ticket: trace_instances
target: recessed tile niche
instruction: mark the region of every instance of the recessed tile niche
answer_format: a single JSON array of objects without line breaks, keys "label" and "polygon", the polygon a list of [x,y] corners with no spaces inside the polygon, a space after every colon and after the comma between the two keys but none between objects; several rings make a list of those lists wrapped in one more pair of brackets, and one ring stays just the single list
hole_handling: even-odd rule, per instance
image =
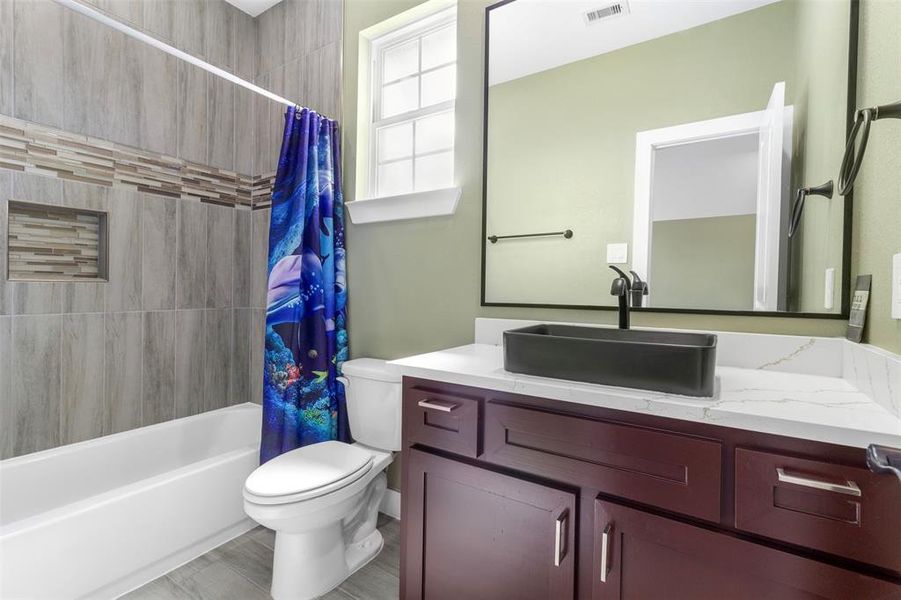
[{"label": "recessed tile niche", "polygon": [[106,213],[64,207],[13,201],[9,201],[8,208],[7,252],[8,280],[16,281],[105,281],[107,277],[107,217]]}]

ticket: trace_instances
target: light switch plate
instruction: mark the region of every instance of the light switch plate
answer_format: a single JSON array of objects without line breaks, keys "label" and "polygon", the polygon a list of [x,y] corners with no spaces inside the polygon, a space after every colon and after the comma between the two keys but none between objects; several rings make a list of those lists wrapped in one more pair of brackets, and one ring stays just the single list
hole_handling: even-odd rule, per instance
[{"label": "light switch plate", "polygon": [[608,264],[624,264],[628,262],[628,243],[609,243],[607,246],[607,255],[606,259]]},{"label": "light switch plate", "polygon": [[893,255],[892,282],[892,318],[894,319],[901,320],[901,253]]}]

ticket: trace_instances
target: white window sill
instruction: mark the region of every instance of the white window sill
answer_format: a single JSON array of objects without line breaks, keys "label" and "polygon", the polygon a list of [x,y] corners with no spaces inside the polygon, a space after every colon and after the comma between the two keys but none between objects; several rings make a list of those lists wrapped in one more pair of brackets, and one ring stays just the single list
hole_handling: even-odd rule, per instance
[{"label": "white window sill", "polygon": [[346,207],[349,213],[352,223],[356,225],[368,223],[403,220],[453,215],[457,208],[461,192],[459,186],[399,195],[358,200],[346,203]]}]

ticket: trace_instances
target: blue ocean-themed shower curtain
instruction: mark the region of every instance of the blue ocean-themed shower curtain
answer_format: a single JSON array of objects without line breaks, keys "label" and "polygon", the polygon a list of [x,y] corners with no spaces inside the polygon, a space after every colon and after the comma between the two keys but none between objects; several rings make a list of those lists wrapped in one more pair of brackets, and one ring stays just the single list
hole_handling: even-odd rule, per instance
[{"label": "blue ocean-themed shower curtain", "polygon": [[349,440],[343,386],[336,381],[342,362],[347,359],[346,298],[343,198],[341,188],[338,124],[310,110],[294,107],[287,109],[283,140],[272,197],[268,266],[269,271],[266,322],[261,463],[303,445],[334,439]]}]

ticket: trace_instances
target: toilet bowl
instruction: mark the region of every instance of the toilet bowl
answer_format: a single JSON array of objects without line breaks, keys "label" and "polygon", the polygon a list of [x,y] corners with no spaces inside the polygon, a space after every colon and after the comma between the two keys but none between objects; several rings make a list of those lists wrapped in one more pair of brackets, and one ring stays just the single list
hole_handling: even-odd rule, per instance
[{"label": "toilet bowl", "polygon": [[400,377],[382,361],[373,359],[356,359],[343,364],[345,392],[351,433],[357,441],[352,444],[335,441],[321,442],[285,453],[260,466],[246,480],[243,493],[245,513],[256,522],[276,532],[271,595],[276,600],[298,600],[316,597],[329,591],[377,555],[384,543],[376,525],[379,506],[387,488],[386,469],[393,459],[392,451],[400,450],[400,418],[401,400]]}]

